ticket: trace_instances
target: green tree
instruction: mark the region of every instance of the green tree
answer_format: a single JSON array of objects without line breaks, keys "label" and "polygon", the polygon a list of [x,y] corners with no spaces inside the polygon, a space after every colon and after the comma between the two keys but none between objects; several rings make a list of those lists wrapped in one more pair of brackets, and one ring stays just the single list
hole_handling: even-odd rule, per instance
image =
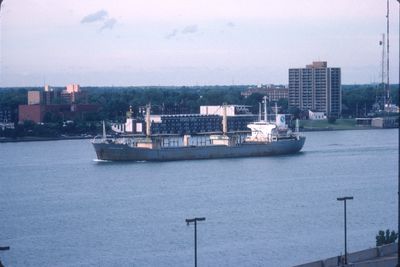
[{"label": "green tree", "polygon": [[336,117],[334,116],[329,116],[328,119],[328,123],[333,124],[336,122]]},{"label": "green tree", "polygon": [[278,107],[281,107],[281,113],[287,113],[288,111],[288,99],[280,98],[282,99],[279,99],[277,103]]},{"label": "green tree", "polygon": [[382,230],[379,231],[378,235],[376,235],[376,246],[381,246],[386,244],[390,244],[395,242],[399,234],[394,231],[391,231],[388,229],[387,228],[386,232]]},{"label": "green tree", "polygon": [[291,107],[288,109],[288,113],[293,114],[295,120],[296,119],[300,119],[301,117],[301,110],[299,108],[295,107]]}]

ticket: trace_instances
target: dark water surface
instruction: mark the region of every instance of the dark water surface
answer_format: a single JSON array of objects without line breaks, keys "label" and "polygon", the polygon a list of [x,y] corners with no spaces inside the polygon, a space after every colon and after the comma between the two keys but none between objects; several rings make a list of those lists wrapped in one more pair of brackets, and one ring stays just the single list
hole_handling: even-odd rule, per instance
[{"label": "dark water surface", "polygon": [[375,246],[375,236],[380,229],[397,229],[398,130],[380,130],[316,132],[306,133],[307,141],[302,153],[290,156],[153,163],[103,163],[94,161],[95,154],[88,140],[12,143],[0,144],[0,246],[12,246],[10,251],[0,251],[0,258],[6,266],[193,266],[193,226],[186,226],[185,218],[205,216],[207,221],[198,224],[198,266],[288,266],[340,254],[343,250],[343,204],[335,199],[340,196],[351,195],[355,197],[348,205],[348,250],[353,251]]}]

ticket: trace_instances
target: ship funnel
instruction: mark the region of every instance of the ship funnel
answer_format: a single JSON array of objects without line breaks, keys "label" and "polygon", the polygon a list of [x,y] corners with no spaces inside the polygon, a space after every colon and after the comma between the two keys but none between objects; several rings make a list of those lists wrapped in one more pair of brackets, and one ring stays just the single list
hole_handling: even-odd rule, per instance
[{"label": "ship funnel", "polygon": [[227,126],[227,117],[226,104],[223,104],[223,118],[222,122],[223,126],[222,124],[223,128],[223,135],[226,135],[228,131]]},{"label": "ship funnel", "polygon": [[150,116],[151,108],[151,104],[148,104],[146,107],[146,136],[149,137],[151,136],[151,123]]},{"label": "ship funnel", "polygon": [[285,115],[283,114],[277,114],[276,117],[275,124],[276,124],[278,128],[286,128],[286,122]]}]

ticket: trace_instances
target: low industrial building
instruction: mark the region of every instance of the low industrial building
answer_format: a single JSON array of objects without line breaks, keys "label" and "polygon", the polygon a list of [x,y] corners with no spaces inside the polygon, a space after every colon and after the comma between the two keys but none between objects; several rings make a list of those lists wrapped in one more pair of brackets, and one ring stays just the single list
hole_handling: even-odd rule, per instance
[{"label": "low industrial building", "polygon": [[[222,130],[222,116],[216,115],[186,114],[181,114],[177,115],[150,115],[151,125],[151,130],[152,134],[163,134],[167,135],[180,134],[195,134],[221,132]],[[142,133],[146,127],[145,122],[142,120],[128,118],[125,123],[112,123],[112,130],[117,133],[138,134]],[[228,116],[227,119],[228,131],[233,132],[250,131],[247,127],[248,124],[257,120],[257,116],[253,115],[248,115],[246,116]]]},{"label": "low industrial building", "polygon": [[325,120],[326,118],[325,114],[323,113],[325,112],[314,112],[310,110],[307,112],[309,113],[308,116],[310,120]]},{"label": "low industrial building", "polygon": [[32,121],[36,123],[41,123],[46,121],[48,117],[46,116],[56,116],[63,120],[69,120],[84,119],[88,113],[94,113],[100,111],[100,106],[95,104],[56,104],[52,105],[19,105],[19,122],[21,123],[25,121]]},{"label": "low industrial building", "polygon": [[151,115],[150,118],[152,122],[151,127],[151,132],[154,134],[189,134],[222,131],[222,117],[218,115],[212,115],[190,114],[180,114],[178,115]]},{"label": "low industrial building", "polygon": [[[222,132],[222,120],[224,107],[220,105],[214,106],[200,106],[200,114],[190,114],[168,115],[150,115],[152,123],[151,128],[152,133],[157,134],[194,134],[199,133]],[[257,119],[257,116],[250,113],[249,106],[241,105],[226,105],[225,110],[226,110],[228,131],[248,131],[247,125]]]},{"label": "low industrial building", "polygon": [[375,128],[397,128],[399,125],[399,117],[379,117],[375,118],[372,118],[371,122],[371,126]]},{"label": "low industrial building", "polygon": [[[200,114],[188,114],[166,115],[150,115],[151,125],[151,130],[152,134],[163,134],[167,135],[182,134],[195,134],[219,132],[222,132],[222,124],[223,110],[222,106],[200,106]],[[247,127],[248,124],[257,120],[259,116],[249,113],[248,106],[238,105],[226,105],[228,131],[233,132],[250,131]],[[117,133],[124,133],[128,134],[143,133],[143,130],[146,128],[145,123],[142,119],[132,119],[131,112],[127,112],[127,119],[125,123],[112,123],[112,130]]]}]

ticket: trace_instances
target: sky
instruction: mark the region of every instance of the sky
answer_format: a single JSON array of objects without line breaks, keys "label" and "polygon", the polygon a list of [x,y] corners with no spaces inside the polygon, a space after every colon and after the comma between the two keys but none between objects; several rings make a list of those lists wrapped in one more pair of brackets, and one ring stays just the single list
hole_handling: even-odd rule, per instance
[{"label": "sky", "polygon": [[[386,0],[287,0],[283,1],[261,0],[121,0],[108,1],[101,0],[3,0],[0,13],[0,87],[19,86],[41,86],[45,84],[60,86],[75,82],[83,86],[136,86],[274,84],[288,84],[288,69],[303,67],[313,61],[327,61],[329,67],[340,67],[342,71],[342,84],[361,84],[381,81],[381,58],[382,48],[379,43],[386,28]],[[395,0],[390,0],[390,83],[398,83],[399,37],[399,3]]]}]

